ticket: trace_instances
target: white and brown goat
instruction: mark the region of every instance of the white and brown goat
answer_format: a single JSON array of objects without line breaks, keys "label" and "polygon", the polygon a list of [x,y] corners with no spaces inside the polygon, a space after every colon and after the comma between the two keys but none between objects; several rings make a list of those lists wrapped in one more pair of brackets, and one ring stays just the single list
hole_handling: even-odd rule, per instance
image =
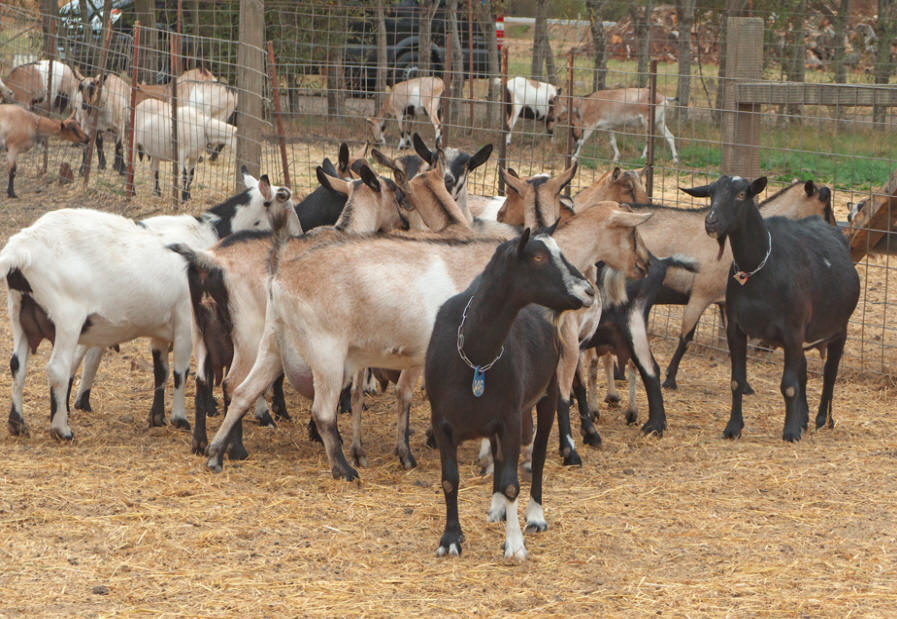
[{"label": "white and brown goat", "polygon": [[[571,125],[577,144],[573,158],[578,159],[584,144],[596,130],[607,130],[614,153],[613,162],[618,161],[620,156],[614,131],[638,123],[647,130],[649,116],[653,110],[656,130],[664,136],[670,148],[674,162],[678,162],[678,155],[675,145],[675,138],[666,125],[666,112],[673,100],[660,94],[656,95],[652,106],[648,88],[623,88],[597,91],[586,97],[577,97],[572,100],[572,112],[567,110],[566,103],[562,97],[556,101],[555,122]],[[641,157],[646,157],[647,143]]]},{"label": "white and brown goat", "polygon": [[511,143],[511,135],[515,125],[521,116],[539,121],[545,121],[549,136],[553,130],[553,108],[556,98],[561,94],[562,90],[549,83],[539,81],[518,76],[509,79],[508,78],[505,95],[505,116],[507,128],[506,143],[509,147]]},{"label": "white and brown goat", "polygon": [[8,180],[7,196],[15,199],[14,182],[18,155],[32,148],[39,139],[51,136],[57,136],[65,140],[78,143],[86,143],[89,138],[80,125],[74,118],[74,114],[62,121],[46,118],[13,104],[0,104],[0,145],[6,148]]},{"label": "white and brown goat", "polygon": [[384,131],[388,117],[393,116],[397,119],[400,133],[399,150],[410,148],[412,144],[410,132],[405,125],[406,117],[413,117],[418,114],[426,114],[435,130],[435,140],[437,148],[441,145],[441,122],[439,116],[441,98],[445,87],[442,79],[435,77],[420,77],[394,84],[377,115],[366,119],[370,125],[374,141],[386,145]]},{"label": "white and brown goat", "polygon": [[0,92],[9,103],[17,103],[29,109],[41,104],[49,111],[65,112],[72,103],[82,76],[66,64],[58,61],[52,61],[52,78],[50,82],[50,97],[47,96],[48,75],[51,63],[48,59],[17,66],[12,69],[3,82],[5,89],[0,88]]}]

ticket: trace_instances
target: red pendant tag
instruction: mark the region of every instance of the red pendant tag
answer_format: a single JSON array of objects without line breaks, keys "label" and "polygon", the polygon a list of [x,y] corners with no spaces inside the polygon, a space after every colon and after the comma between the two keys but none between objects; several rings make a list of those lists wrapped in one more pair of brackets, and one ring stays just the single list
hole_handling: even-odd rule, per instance
[{"label": "red pendant tag", "polygon": [[743,271],[738,271],[733,275],[733,279],[735,279],[741,286],[745,285],[749,278],[749,274]]}]

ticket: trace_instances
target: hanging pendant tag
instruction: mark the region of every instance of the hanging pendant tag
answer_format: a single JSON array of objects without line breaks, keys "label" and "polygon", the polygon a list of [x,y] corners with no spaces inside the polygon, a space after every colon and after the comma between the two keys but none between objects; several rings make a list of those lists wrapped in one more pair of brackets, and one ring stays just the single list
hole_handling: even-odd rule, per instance
[{"label": "hanging pendant tag", "polygon": [[749,278],[749,274],[743,271],[738,271],[733,275],[733,279],[735,279],[741,286],[745,285]]},{"label": "hanging pendant tag", "polygon": [[472,384],[472,392],[475,397],[478,398],[482,396],[485,390],[485,379],[484,372],[480,366],[474,367],[474,374]]}]

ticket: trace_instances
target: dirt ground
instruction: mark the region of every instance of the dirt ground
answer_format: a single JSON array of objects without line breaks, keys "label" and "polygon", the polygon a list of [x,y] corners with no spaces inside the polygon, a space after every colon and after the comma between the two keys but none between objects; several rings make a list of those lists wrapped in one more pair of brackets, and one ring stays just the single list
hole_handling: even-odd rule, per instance
[{"label": "dirt ground", "polygon": [[[17,438],[0,429],[0,616],[141,614],[191,616],[473,614],[629,616],[894,616],[897,611],[897,438],[881,432],[883,416],[893,412],[897,389],[890,378],[848,367],[836,387],[834,430],[810,431],[798,445],[782,443],[783,405],[779,391],[780,355],[774,354],[749,363],[749,377],[758,394],[745,399],[744,438],[731,443],[720,438],[729,411],[727,354],[698,346],[684,360],[677,392],[664,392],[669,428],[663,438],[646,437],[603,403],[598,427],[605,443],[598,451],[582,445],[583,468],[562,468],[553,435],[546,473],[547,532],[525,538],[531,559],[522,566],[502,560],[503,525],[485,523],[492,486],[477,473],[473,443],[462,451],[460,513],[466,539],[460,559],[436,559],[435,552],[445,519],[437,454],[423,446],[430,409],[419,393],[412,410],[412,446],[420,466],[404,472],[392,452],[395,416],[392,393],[373,396],[363,424],[369,464],[356,484],[330,480],[323,449],[305,436],[309,403],[287,391],[293,419],[273,429],[247,425],[248,461],[226,462],[223,474],[208,473],[203,459],[190,454],[190,434],[169,428],[146,429],[153,383],[146,342],[133,342],[104,359],[93,392],[94,413],[72,412],[73,444],[59,444],[49,437],[47,385],[43,370],[50,352],[47,343],[30,359],[24,410],[31,438]],[[47,210],[72,205],[103,207],[137,217],[170,209],[167,200],[143,197],[127,206],[111,191],[68,189],[46,183],[20,164],[19,201],[0,199],[2,241]],[[672,354],[672,341],[658,337],[654,351],[662,368]],[[4,319],[0,333],[0,359],[11,354],[9,327]],[[189,210],[198,213],[216,194],[200,193]],[[818,401],[821,380],[815,372],[810,379],[810,402]],[[9,378],[0,381],[0,401],[10,398]],[[639,393],[641,417],[646,418],[647,403]]]}]

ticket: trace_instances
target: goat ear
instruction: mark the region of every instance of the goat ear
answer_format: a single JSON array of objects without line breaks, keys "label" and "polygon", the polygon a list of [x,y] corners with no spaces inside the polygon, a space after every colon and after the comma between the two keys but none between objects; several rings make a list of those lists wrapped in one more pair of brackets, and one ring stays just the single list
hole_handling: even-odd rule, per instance
[{"label": "goat ear", "polygon": [[509,167],[506,172],[516,178],[520,178],[519,175],[515,169]]},{"label": "goat ear", "polygon": [[574,161],[572,165],[561,173],[559,176],[553,178],[549,181],[554,185],[553,189],[555,195],[559,194],[563,188],[571,182],[577,170],[578,162]]},{"label": "goat ear", "polygon": [[543,229],[542,232],[550,236],[552,236],[556,230],[560,222],[560,216],[552,225],[548,227]]},{"label": "goat ear", "polygon": [[376,174],[366,165],[361,165],[360,172],[361,179],[369,188],[378,193],[381,191],[381,186]]},{"label": "goat ear", "polygon": [[571,214],[575,213],[575,206],[574,201],[570,198],[566,196],[560,196],[560,204],[562,208],[569,210]]},{"label": "goat ear", "polygon": [[250,188],[257,187],[259,181],[249,173],[247,166],[245,164],[241,166],[241,173],[244,185],[246,188]]},{"label": "goat ear", "polygon": [[486,162],[489,158],[493,150],[493,144],[487,144],[474,154],[468,161],[467,167],[470,172]]},{"label": "goat ear", "polygon": [[524,255],[525,249],[530,237],[530,228],[525,228],[518,241],[517,248],[517,256],[522,259]]},{"label": "goat ear", "polygon": [[338,164],[341,171],[345,171],[347,169],[349,161],[349,152],[348,145],[344,142],[340,144],[338,155]]},{"label": "goat ear", "polygon": [[374,147],[371,152],[372,156],[376,162],[392,170],[396,170],[399,166],[395,162],[394,160],[388,157],[380,151]]},{"label": "goat ear", "polygon": [[523,197],[527,186],[526,182],[521,179],[514,174],[499,167],[499,172],[507,187],[519,196]]},{"label": "goat ear", "polygon": [[328,176],[320,166],[316,168],[316,175],[320,184],[327,189],[348,196],[349,194],[349,188],[347,182],[335,177]]},{"label": "goat ear", "polygon": [[273,193],[267,173],[260,177],[257,186],[257,188],[266,202],[270,202],[273,198]]},{"label": "goat ear", "polygon": [[618,166],[613,169],[612,176],[612,180],[617,180],[621,174],[621,170],[619,166]]},{"label": "goat ear", "polygon": [[711,185],[707,185],[691,188],[678,187],[680,190],[694,197],[709,197],[711,194]]},{"label": "goat ear", "polygon": [[434,152],[429,150],[429,149],[423,141],[419,134],[415,132],[412,137],[412,142],[416,153],[428,164],[432,166],[435,162]]},{"label": "goat ear", "polygon": [[750,188],[751,195],[755,196],[764,190],[767,184],[767,177],[763,176],[756,179],[751,183]]},{"label": "goat ear", "polygon": [[640,179],[644,179],[646,176],[648,171],[648,167],[647,165],[642,168],[642,169],[638,170],[638,175]]},{"label": "goat ear", "polygon": [[811,179],[805,182],[804,188],[807,196],[812,197],[816,190],[814,183]]},{"label": "goat ear", "polygon": [[333,165],[329,158],[325,158],[322,163],[321,166],[325,173],[331,176],[339,176],[336,169]]},{"label": "goat ear", "polygon": [[652,217],[654,213],[639,213],[619,211],[614,211],[608,220],[608,225],[611,227],[633,228],[643,223]]}]

